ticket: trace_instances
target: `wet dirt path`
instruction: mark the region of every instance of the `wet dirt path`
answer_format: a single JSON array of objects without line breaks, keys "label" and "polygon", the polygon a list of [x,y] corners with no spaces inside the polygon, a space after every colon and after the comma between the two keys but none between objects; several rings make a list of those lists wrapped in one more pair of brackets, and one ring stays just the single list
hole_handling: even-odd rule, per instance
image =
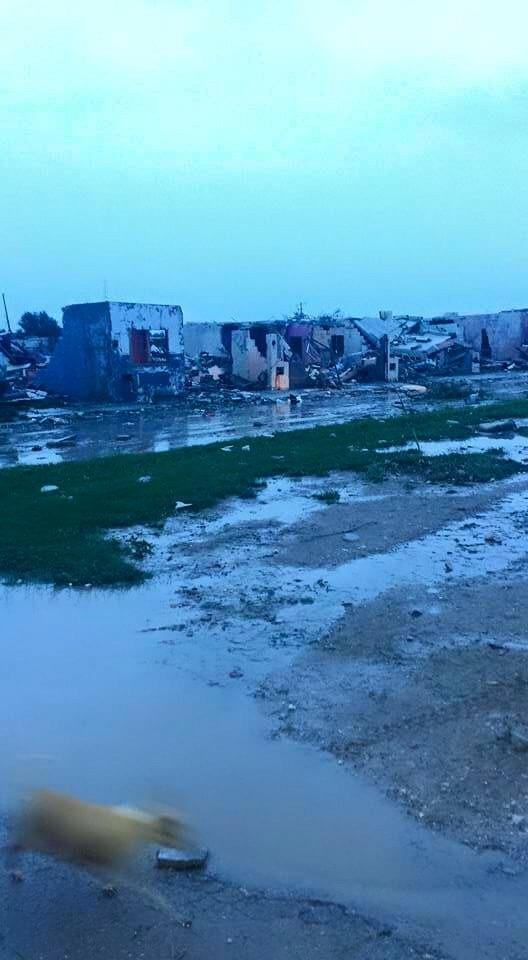
[{"label": "wet dirt path", "polygon": [[[467,520],[441,522],[438,530],[388,550],[321,567],[276,562],[281,537],[300,539],[290,525],[319,511],[314,482],[273,481],[255,503],[235,503],[202,520],[178,517],[154,543],[153,568],[165,567],[165,573],[141,588],[125,592],[73,591],[13,588],[0,593],[4,667],[0,681],[0,724],[7,733],[0,760],[4,807],[26,784],[43,782],[106,802],[169,801],[187,810],[212,852],[211,871],[233,882],[329,898],[391,920],[402,934],[425,938],[457,957],[518,957],[528,929],[524,908],[528,886],[525,877],[497,877],[497,854],[478,854],[414,823],[371,785],[313,747],[270,738],[271,728],[258,707],[259,686],[273,668],[284,667],[337,620],[346,603],[365,602],[408,578],[427,587],[452,575],[479,576],[485,571],[503,569],[527,551],[525,533],[518,525],[528,502],[525,483],[504,483],[490,512],[480,503],[468,530]],[[349,478],[343,485],[344,510],[370,509],[383,503],[383,488],[365,488]],[[301,542],[298,547],[306,562],[310,552]],[[298,708],[285,699],[285,714]],[[493,528],[493,543],[485,539]]]}]

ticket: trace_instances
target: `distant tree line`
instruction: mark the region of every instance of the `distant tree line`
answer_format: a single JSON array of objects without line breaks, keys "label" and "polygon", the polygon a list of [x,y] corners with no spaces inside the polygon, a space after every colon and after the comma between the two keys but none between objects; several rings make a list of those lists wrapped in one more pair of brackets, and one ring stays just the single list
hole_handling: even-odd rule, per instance
[{"label": "distant tree line", "polygon": [[24,335],[34,337],[38,337],[56,339],[61,335],[62,329],[58,322],[44,311],[37,312],[26,312],[20,317],[19,326]]}]

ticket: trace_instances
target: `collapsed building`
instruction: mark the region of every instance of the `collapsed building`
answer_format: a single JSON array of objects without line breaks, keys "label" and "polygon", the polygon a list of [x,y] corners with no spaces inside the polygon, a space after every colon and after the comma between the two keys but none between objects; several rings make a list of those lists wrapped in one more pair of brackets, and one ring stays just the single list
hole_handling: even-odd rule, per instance
[{"label": "collapsed building", "polygon": [[93,303],[73,304],[63,308],[63,332],[49,363],[39,378],[40,384],[49,391],[76,400],[111,400],[152,399],[175,395],[183,391],[185,382],[183,332],[183,314],[180,306],[103,301]]},{"label": "collapsed building", "polygon": [[455,324],[462,332],[464,340],[472,347],[475,352],[479,352],[484,366],[494,363],[516,360],[520,357],[527,359],[528,349],[528,309],[520,308],[488,314],[460,315],[453,313],[440,318],[433,318],[430,323]]},{"label": "collapsed building", "polygon": [[309,318],[301,310],[292,318],[282,321],[246,323],[190,323],[184,325],[185,352],[190,361],[191,381],[203,384],[209,380],[217,380],[238,386],[259,387],[263,389],[286,390],[308,386],[339,386],[341,371],[350,357],[361,354],[361,338],[351,319],[332,316]]},{"label": "collapsed building", "polygon": [[30,389],[38,378],[40,372],[48,363],[49,355],[46,351],[50,349],[47,343],[42,343],[40,338],[30,338],[10,332],[0,332],[0,395],[3,400],[20,401],[27,393],[29,399],[35,399],[35,392]]}]

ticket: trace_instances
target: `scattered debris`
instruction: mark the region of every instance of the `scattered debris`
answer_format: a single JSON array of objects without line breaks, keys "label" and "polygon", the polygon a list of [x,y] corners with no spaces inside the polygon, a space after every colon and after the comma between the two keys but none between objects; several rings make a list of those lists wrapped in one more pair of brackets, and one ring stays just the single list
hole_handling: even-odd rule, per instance
[{"label": "scattered debris", "polygon": [[243,672],[240,668],[236,667],[236,668],[232,669],[229,674],[229,677],[234,679],[238,679],[244,676]]},{"label": "scattered debris", "polygon": [[55,439],[53,439],[47,442],[46,445],[50,449],[71,447],[75,445],[77,441],[77,434],[73,434],[65,436]]},{"label": "scattered debris", "polygon": [[513,419],[481,423],[479,427],[480,431],[487,433],[501,434],[504,433],[513,433],[517,431],[517,424]]}]

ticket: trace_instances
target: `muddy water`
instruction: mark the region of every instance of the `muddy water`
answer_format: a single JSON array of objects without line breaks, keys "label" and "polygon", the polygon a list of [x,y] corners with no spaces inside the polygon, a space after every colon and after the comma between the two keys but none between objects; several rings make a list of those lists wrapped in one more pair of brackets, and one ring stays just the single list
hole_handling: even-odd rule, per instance
[{"label": "muddy water", "polygon": [[[115,452],[161,451],[193,444],[201,444],[243,436],[341,422],[366,416],[388,416],[401,412],[399,397],[384,384],[350,385],[340,391],[300,390],[301,404],[291,405],[288,399],[272,394],[253,395],[238,402],[224,402],[206,395],[188,402],[147,406],[79,405],[31,412],[10,424],[0,424],[0,467],[28,464],[50,463],[100,456]],[[528,375],[516,373],[472,377],[468,379],[477,396],[487,399],[505,399],[526,394]],[[46,445],[73,433],[77,437],[75,445],[57,449]],[[420,410],[435,405],[421,402]]]},{"label": "muddy water", "polygon": [[[207,686],[200,677],[207,633],[196,636],[196,647],[186,645],[184,657],[162,658],[154,635],[140,632],[152,623],[152,614],[174,597],[174,581],[163,579],[135,591],[104,593],[17,588],[0,593],[3,668],[0,683],[0,724],[4,734],[0,766],[4,805],[32,781],[68,790],[98,801],[145,803],[162,800],[188,812],[202,840],[212,848],[212,869],[242,884],[293,887],[381,911],[449,942],[452,935],[469,950],[477,916],[482,929],[481,956],[485,956],[505,909],[495,876],[488,871],[496,865],[496,855],[481,856],[421,829],[363,781],[314,748],[272,740],[252,698],[226,672],[229,659],[215,646],[204,655],[216,663],[219,686]],[[518,880],[503,880],[512,930],[523,923]]]}]

